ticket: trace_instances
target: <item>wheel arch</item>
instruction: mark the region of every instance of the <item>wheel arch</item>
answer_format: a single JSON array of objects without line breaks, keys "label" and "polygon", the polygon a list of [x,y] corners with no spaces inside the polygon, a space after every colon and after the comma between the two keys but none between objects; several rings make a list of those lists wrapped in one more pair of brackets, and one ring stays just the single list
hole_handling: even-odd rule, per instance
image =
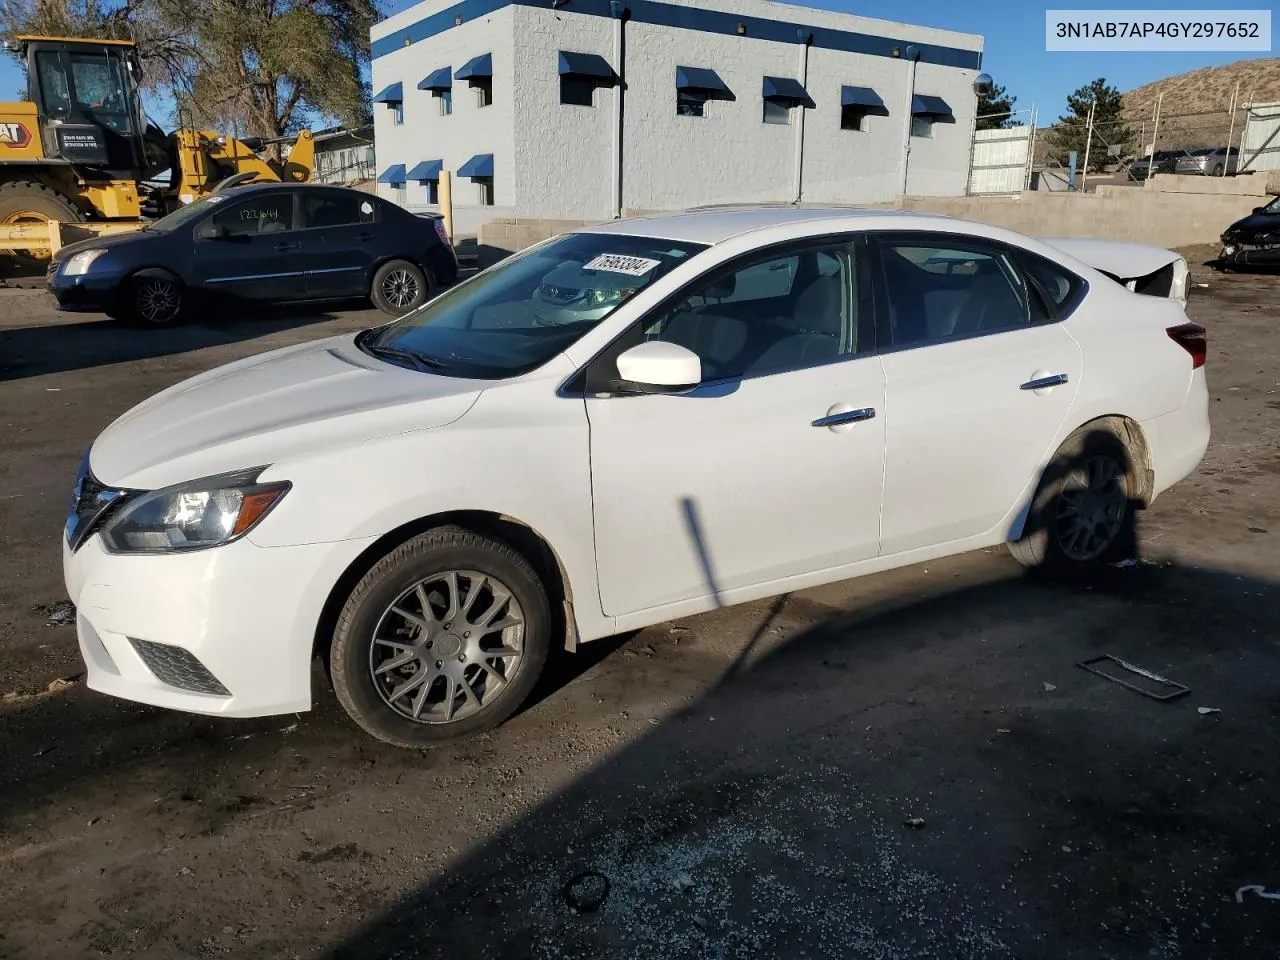
[{"label": "wheel arch", "polygon": [[1010,526],[1007,539],[1011,541],[1019,539],[1022,535],[1034,501],[1047,472],[1056,459],[1060,450],[1080,434],[1097,431],[1109,433],[1122,442],[1128,452],[1133,473],[1138,485],[1137,502],[1144,510],[1154,499],[1155,480],[1150,447],[1140,423],[1128,415],[1112,413],[1097,416],[1079,425],[1062,438],[1030,486],[1029,494],[1020,505]]},{"label": "wheel arch", "polygon": [[431,515],[407,522],[378,538],[352,561],[333,585],[322,607],[314,635],[313,654],[327,661],[333,632],[346,599],[359,581],[380,559],[413,537],[442,526],[457,525],[506,543],[523,556],[534,568],[547,593],[551,609],[553,635],[562,635],[564,648],[571,652],[576,650],[579,639],[576,619],[574,615],[572,589],[565,565],[548,540],[530,525],[519,519],[505,514],[481,510],[456,510]]},{"label": "wheel arch", "polygon": [[171,280],[177,282],[184,290],[188,286],[175,271],[161,266],[147,266],[132,271],[126,275],[124,282],[140,279],[154,278]]}]

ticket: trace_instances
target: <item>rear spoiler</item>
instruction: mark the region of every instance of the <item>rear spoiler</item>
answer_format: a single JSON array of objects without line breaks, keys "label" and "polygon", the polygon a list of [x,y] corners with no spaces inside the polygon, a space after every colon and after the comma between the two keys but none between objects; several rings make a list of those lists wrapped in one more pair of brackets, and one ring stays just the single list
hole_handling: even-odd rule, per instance
[{"label": "rear spoiler", "polygon": [[1093,268],[1135,293],[1171,299],[1186,307],[1189,283],[1189,268],[1186,259],[1173,251],[1145,244],[1078,238],[1041,238],[1043,242],[1058,249]]}]

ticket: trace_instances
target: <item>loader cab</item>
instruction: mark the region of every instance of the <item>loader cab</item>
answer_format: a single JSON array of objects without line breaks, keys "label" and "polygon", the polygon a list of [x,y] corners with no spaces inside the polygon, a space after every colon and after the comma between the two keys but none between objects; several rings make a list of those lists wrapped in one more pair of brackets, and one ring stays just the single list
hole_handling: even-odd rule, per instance
[{"label": "loader cab", "polygon": [[45,156],[96,169],[113,178],[131,179],[148,166],[144,139],[149,132],[139,93],[140,68],[133,41],[105,40],[84,40],[26,36],[18,38],[24,49],[28,81],[28,99],[36,105]]}]

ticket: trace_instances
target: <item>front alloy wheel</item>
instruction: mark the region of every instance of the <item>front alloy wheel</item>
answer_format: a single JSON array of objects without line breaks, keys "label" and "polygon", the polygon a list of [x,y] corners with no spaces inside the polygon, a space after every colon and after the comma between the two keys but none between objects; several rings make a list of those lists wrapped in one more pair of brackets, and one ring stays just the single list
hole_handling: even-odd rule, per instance
[{"label": "front alloy wheel", "polygon": [[552,620],[546,589],[528,559],[504,542],[455,525],[432,529],[394,548],[365,574],[347,597],[333,634],[328,663],[335,693],[346,712],[368,733],[389,743],[411,748],[486,730],[503,722],[526,700],[538,679],[549,653]]},{"label": "front alloy wheel", "polygon": [[496,577],[471,570],[452,570],[421,580],[389,605],[375,627],[369,649],[371,678],[383,701],[404,718],[421,723],[447,723],[476,715],[516,678],[522,666],[525,619],[521,606],[510,589]]},{"label": "front alloy wheel", "polygon": [[157,326],[167,325],[178,318],[182,303],[182,290],[175,281],[161,277],[147,277],[137,280],[134,286],[134,311],[137,318],[148,325]]}]

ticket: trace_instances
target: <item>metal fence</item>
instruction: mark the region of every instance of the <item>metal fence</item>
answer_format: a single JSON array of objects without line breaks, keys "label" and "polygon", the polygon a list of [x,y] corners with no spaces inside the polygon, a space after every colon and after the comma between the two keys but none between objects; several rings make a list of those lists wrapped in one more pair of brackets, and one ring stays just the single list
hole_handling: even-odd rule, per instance
[{"label": "metal fence", "polygon": [[[1245,103],[1239,101],[1223,109],[1189,112],[1170,110],[1161,97],[1146,117],[1131,113],[1127,119],[1097,121],[1091,116],[1070,119],[1036,130],[1031,169],[1030,185],[1036,189],[1087,190],[1090,184],[1143,181],[1153,173],[1184,173],[1225,176],[1250,170],[1247,151],[1241,153],[1248,114]],[[1193,158],[1217,149],[1227,152],[1195,164]]]},{"label": "metal fence", "polygon": [[981,121],[988,118],[1009,124],[998,128],[976,130],[971,151],[968,190],[969,195],[1008,195],[1020,193],[1026,188],[1031,167],[1034,116],[1032,111],[1019,111],[1014,113],[979,115],[977,119]]},{"label": "metal fence", "polygon": [[314,179],[319,182],[344,184],[373,178],[375,168],[374,151],[372,145],[359,145],[359,146],[328,150],[317,150],[315,157],[315,168]]}]

